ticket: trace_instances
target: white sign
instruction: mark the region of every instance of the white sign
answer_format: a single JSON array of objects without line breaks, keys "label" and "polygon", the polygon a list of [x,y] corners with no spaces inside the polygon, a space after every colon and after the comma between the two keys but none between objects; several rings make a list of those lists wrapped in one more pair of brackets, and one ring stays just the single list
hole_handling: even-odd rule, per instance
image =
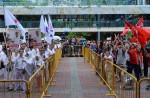
[{"label": "white sign", "polygon": [[37,43],[41,43],[41,34],[40,29],[28,29],[28,34],[32,36],[30,37],[33,38]]},{"label": "white sign", "polygon": [[10,36],[9,37],[13,42],[15,44],[19,44],[20,43],[21,31],[17,29],[8,29],[8,34],[7,32],[8,35],[6,36]]}]

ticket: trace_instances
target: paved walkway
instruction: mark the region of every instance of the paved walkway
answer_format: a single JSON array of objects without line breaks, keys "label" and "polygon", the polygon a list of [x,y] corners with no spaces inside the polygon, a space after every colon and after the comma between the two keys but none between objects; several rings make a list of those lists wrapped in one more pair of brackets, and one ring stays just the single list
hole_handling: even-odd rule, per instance
[{"label": "paved walkway", "polygon": [[105,95],[108,91],[107,87],[102,85],[100,85],[100,81],[98,77],[98,76],[95,75],[93,70],[87,62],[85,63],[84,64],[84,59],[81,57],[66,57],[61,59],[59,66],[57,70],[57,72],[55,76],[54,80],[56,80],[55,84],[56,84],[55,86],[51,86],[49,89],[47,95],[52,94],[52,97],[50,98],[115,98],[113,97],[107,96]]}]

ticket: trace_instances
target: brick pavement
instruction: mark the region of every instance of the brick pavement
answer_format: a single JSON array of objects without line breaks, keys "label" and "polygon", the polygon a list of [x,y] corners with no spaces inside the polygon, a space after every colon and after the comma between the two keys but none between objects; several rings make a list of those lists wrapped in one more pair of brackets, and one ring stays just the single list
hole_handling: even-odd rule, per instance
[{"label": "brick pavement", "polygon": [[[113,97],[107,96],[105,95],[108,91],[107,87],[104,85],[100,85],[100,81],[98,77],[95,74],[93,70],[87,62],[85,63],[84,64],[84,59],[81,57],[66,57],[61,59],[57,72],[54,79],[56,82],[55,81],[56,86],[53,86],[49,87],[48,94],[52,94],[52,97],[50,98],[115,98]],[[0,83],[0,98],[21,98],[26,98],[26,97],[25,93],[21,91],[19,95],[19,92],[7,91],[6,87],[5,89],[6,93],[5,95],[7,95],[4,97],[4,87],[3,89],[4,84],[2,83]],[[145,90],[145,85],[146,87],[147,82],[143,82],[142,84],[141,91],[141,98],[150,98],[150,89],[149,91]],[[128,91],[127,91],[120,97],[123,98],[131,98],[133,97],[128,97],[132,93],[128,93]],[[4,77],[0,77],[1,80]],[[38,93],[34,95],[38,96]],[[49,98],[51,97],[47,97],[45,98]]]},{"label": "brick pavement", "polygon": [[[56,80],[55,84],[56,84],[55,86],[51,86],[48,91],[47,94],[52,94],[52,97],[50,98],[113,98],[115,97],[105,95],[108,91],[107,87],[102,85],[100,85],[100,81],[98,77],[95,75],[93,70],[87,62],[85,63],[84,64],[84,59],[81,57],[64,57],[66,58],[62,58],[62,60],[61,60],[55,77],[54,80]],[[48,98],[47,96],[46,98]]]}]

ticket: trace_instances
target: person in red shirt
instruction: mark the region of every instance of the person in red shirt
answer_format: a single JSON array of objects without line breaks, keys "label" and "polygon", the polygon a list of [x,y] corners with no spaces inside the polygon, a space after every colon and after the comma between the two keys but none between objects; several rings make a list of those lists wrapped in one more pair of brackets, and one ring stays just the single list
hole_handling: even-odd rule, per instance
[{"label": "person in red shirt", "polygon": [[[138,58],[138,54],[140,51],[140,49],[136,43],[134,43],[130,46],[130,50],[128,52],[130,56],[130,66],[132,67],[131,70],[133,70],[134,68],[135,77],[136,75],[137,80],[139,80],[140,76],[139,72],[140,70],[139,62]],[[131,71],[131,72],[132,72],[133,71]]]}]

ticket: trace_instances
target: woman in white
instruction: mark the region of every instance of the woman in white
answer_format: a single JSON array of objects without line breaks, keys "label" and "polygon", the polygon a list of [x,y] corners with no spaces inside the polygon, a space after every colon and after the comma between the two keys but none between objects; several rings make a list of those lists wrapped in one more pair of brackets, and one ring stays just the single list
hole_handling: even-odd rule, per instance
[{"label": "woman in white", "polygon": [[[105,60],[105,66],[104,66],[104,69],[106,74],[106,79],[109,85],[111,85],[111,80],[112,80],[112,70],[113,70],[113,65],[112,66],[110,62],[112,62],[113,63],[113,57],[110,55],[110,52],[108,51],[106,51],[104,56],[104,60]],[[109,62],[109,61],[111,61]]]},{"label": "woman in white", "polygon": [[[35,57],[34,64],[34,68],[35,68],[34,72],[36,72],[44,63],[45,62],[41,59],[40,58],[38,55]],[[37,87],[38,93],[42,87],[41,83],[42,85],[42,73],[41,75],[42,72],[41,71],[36,74],[36,79],[37,83],[36,81],[37,85]]]}]

